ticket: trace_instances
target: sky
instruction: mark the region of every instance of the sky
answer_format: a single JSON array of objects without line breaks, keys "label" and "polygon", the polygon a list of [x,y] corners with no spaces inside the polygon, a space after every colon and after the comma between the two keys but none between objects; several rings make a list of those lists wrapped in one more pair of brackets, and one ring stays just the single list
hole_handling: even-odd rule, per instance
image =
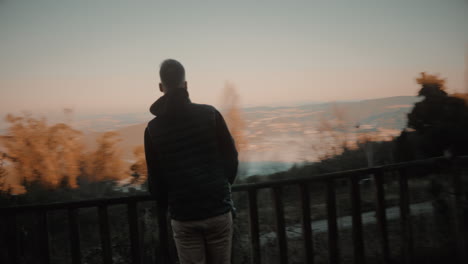
[{"label": "sky", "polygon": [[186,69],[191,101],[219,106],[226,81],[237,88],[243,106],[276,105],[363,99],[416,94],[418,89],[415,79],[421,71],[438,74],[445,78],[450,92],[463,91],[465,84],[466,55],[468,51],[468,0],[401,0],[383,1],[377,0],[309,1],[202,1],[193,1],[45,0],[0,0],[0,115],[22,111],[60,111],[64,108],[71,108],[79,112],[107,112],[111,113],[144,112],[161,94],[158,89],[158,67],[163,59],[172,58],[182,61]]}]

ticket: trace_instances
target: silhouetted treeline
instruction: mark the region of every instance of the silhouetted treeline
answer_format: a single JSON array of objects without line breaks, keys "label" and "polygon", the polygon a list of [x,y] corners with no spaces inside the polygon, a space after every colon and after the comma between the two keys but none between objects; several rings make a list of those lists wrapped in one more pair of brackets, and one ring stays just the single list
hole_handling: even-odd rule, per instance
[{"label": "silhouetted treeline", "polygon": [[418,94],[424,99],[417,103],[408,115],[408,123],[407,127],[396,140],[397,144],[397,153],[396,157],[401,161],[446,155],[468,155],[468,107],[466,99],[467,94],[461,94],[449,95],[446,91],[445,84],[445,80],[433,75],[427,75],[423,73],[421,77],[417,79],[418,83],[422,86]]}]

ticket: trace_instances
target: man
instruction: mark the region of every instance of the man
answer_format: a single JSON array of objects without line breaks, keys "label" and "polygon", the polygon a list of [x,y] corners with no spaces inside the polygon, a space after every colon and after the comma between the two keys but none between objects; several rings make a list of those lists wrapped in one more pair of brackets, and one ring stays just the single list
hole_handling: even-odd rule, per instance
[{"label": "man", "polygon": [[202,263],[219,264],[230,263],[232,235],[232,212],[234,208],[231,196],[231,185],[234,181],[237,173],[238,157],[236,147],[222,116],[213,106],[191,103],[189,97],[184,67],[176,60],[169,59],[162,62],[159,72],[161,81],[159,85],[160,91],[164,93],[150,108],[150,112],[157,117],[149,122],[144,134],[146,159],[148,170],[148,182],[149,190],[156,198],[160,204],[168,206],[174,238],[181,264],[191,263],[195,264]]}]

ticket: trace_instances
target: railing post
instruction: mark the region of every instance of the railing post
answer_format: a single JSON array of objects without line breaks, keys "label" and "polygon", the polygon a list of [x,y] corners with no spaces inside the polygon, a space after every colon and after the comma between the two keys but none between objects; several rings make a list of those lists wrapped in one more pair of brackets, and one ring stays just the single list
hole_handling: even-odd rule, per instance
[{"label": "railing post", "polygon": [[169,239],[168,231],[167,214],[167,208],[161,205],[159,201],[157,201],[156,206],[156,211],[158,222],[158,235],[160,246],[159,244],[159,249],[156,250],[156,258],[158,261],[157,263],[167,264],[170,263],[169,252],[169,245],[168,247]]},{"label": "railing post", "polygon": [[352,208],[352,234],[354,250],[354,263],[359,264],[365,264],[364,245],[363,241],[362,228],[361,206],[361,202],[360,191],[357,175],[352,175],[350,178],[350,196]]},{"label": "railing post", "polygon": [[302,220],[302,226],[304,243],[305,257],[305,263],[312,264],[314,263],[314,252],[312,236],[311,220],[310,213],[310,198],[309,191],[307,182],[299,185],[300,192],[301,196]]},{"label": "railing post", "polygon": [[257,189],[252,189],[248,191],[249,209],[249,217],[250,227],[252,258],[252,262],[255,264],[260,264],[261,260],[260,250],[259,233],[258,213],[257,198]]},{"label": "railing post", "polygon": [[466,239],[467,231],[466,224],[467,218],[466,218],[464,204],[463,195],[465,190],[460,175],[464,169],[460,168],[453,168],[453,164],[451,171],[453,174],[453,184],[455,196],[455,234],[457,242],[457,251],[459,263],[468,263],[467,248],[467,244]]},{"label": "railing post", "polygon": [[111,247],[110,234],[108,216],[108,210],[107,205],[99,205],[98,207],[99,223],[100,235],[101,243],[102,255],[102,259],[104,264],[112,264],[113,260],[112,259],[112,251]]},{"label": "railing post", "polygon": [[383,178],[384,174],[382,170],[378,170],[374,176],[374,180],[376,192],[376,211],[378,226],[380,232],[381,238],[381,243],[383,258],[383,264],[390,264],[390,259],[388,237],[387,224],[386,213],[385,192],[383,184]]},{"label": "railing post", "polygon": [[5,214],[6,219],[7,223],[7,233],[8,255],[8,263],[14,264],[18,264],[19,263],[18,254],[18,234],[17,219],[16,215],[13,211],[11,214]]},{"label": "railing post", "polygon": [[77,210],[79,209],[73,208],[69,208],[68,211],[69,232],[70,240],[71,254],[72,260],[72,264],[80,264],[81,262],[81,251],[80,247],[79,230],[79,226],[77,216]]},{"label": "railing post", "polygon": [[284,211],[282,199],[282,191],[281,187],[273,187],[273,199],[276,217],[276,227],[278,243],[279,248],[280,260],[280,264],[288,264],[288,257],[286,235],[285,228]]},{"label": "railing post", "polygon": [[411,222],[410,215],[409,198],[408,181],[407,174],[405,169],[399,169],[399,178],[400,200],[400,214],[401,222],[402,242],[403,248],[402,252],[402,256],[404,260],[404,263],[410,264],[413,263],[413,239]]},{"label": "railing post", "polygon": [[328,233],[328,239],[329,261],[331,264],[335,264],[339,263],[338,235],[337,221],[336,208],[336,200],[335,187],[334,180],[327,180],[327,211]]},{"label": "railing post", "polygon": [[42,210],[38,212],[39,226],[40,227],[38,231],[39,233],[39,237],[40,244],[39,246],[40,250],[41,262],[46,264],[50,263],[50,256],[49,239],[49,235],[48,220],[47,211],[42,211]]},{"label": "railing post", "polygon": [[129,226],[130,242],[130,247],[132,263],[135,264],[140,264],[141,262],[140,248],[138,226],[138,222],[137,205],[135,201],[132,201],[127,203],[127,213]]}]

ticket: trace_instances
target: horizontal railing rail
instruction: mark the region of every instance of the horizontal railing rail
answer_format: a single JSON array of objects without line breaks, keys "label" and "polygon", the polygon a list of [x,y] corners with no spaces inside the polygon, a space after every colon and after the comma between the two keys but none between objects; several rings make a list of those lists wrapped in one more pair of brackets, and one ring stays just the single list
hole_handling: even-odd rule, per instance
[{"label": "horizontal railing rail", "polygon": [[[277,244],[279,253],[278,263],[288,263],[288,237],[287,237],[284,211],[283,190],[285,186],[298,186],[304,248],[304,263],[314,263],[315,252],[311,225],[309,188],[310,184],[319,182],[325,184],[328,240],[328,258],[330,263],[340,263],[340,254],[337,218],[336,179],[347,179],[349,183],[349,198],[351,206],[352,235],[354,263],[365,264],[366,258],[363,235],[361,196],[359,177],[370,175],[374,178],[376,215],[383,263],[391,263],[385,199],[384,177],[386,172],[397,172],[399,187],[399,204],[402,235],[402,255],[405,263],[412,263],[414,258],[414,245],[411,222],[408,180],[408,170],[413,168],[444,169],[451,171],[456,212],[457,246],[460,263],[466,263],[466,225],[464,191],[459,169],[468,167],[468,156],[449,158],[442,157],[391,164],[381,166],[294,178],[264,181],[252,183],[238,184],[232,187],[232,192],[246,192],[248,200],[251,258],[251,263],[262,263],[259,224],[258,192],[262,189],[270,189],[275,215]],[[57,210],[66,210],[67,214],[70,239],[70,254],[73,264],[82,263],[79,224],[78,217],[80,208],[97,208],[103,263],[113,263],[109,225],[108,206],[126,204],[130,247],[130,256],[133,264],[141,264],[140,246],[140,236],[138,228],[138,203],[155,199],[150,195],[137,195],[135,196],[77,201],[58,203],[13,206],[0,208],[0,214],[8,225],[7,233],[8,245],[8,263],[18,263],[18,233],[16,220],[18,215],[25,212],[37,212],[42,227],[40,248],[41,256],[37,263],[50,263],[50,242],[48,226],[48,213]],[[158,210],[158,217],[160,245],[158,263],[169,263],[168,234],[165,212]]]},{"label": "horizontal railing rail", "polygon": [[[290,185],[306,182],[321,182],[340,178],[344,178],[355,175],[367,175],[376,173],[382,170],[382,172],[415,167],[426,165],[439,165],[446,166],[450,164],[462,167],[468,167],[468,156],[453,157],[455,158],[438,157],[420,160],[409,161],[384,165],[365,168],[341,171],[301,177],[276,180],[270,180],[263,182],[236,184],[232,186],[232,192],[246,191],[253,189],[257,189],[272,188],[277,186]],[[108,205],[121,204],[131,201],[139,202],[144,201],[155,200],[150,194],[139,194],[130,196],[109,198],[81,200],[66,202],[59,202],[43,204],[34,204],[0,207],[0,213],[5,212],[16,212],[36,210],[54,210],[72,208],[76,208],[95,207],[104,204]]]}]

